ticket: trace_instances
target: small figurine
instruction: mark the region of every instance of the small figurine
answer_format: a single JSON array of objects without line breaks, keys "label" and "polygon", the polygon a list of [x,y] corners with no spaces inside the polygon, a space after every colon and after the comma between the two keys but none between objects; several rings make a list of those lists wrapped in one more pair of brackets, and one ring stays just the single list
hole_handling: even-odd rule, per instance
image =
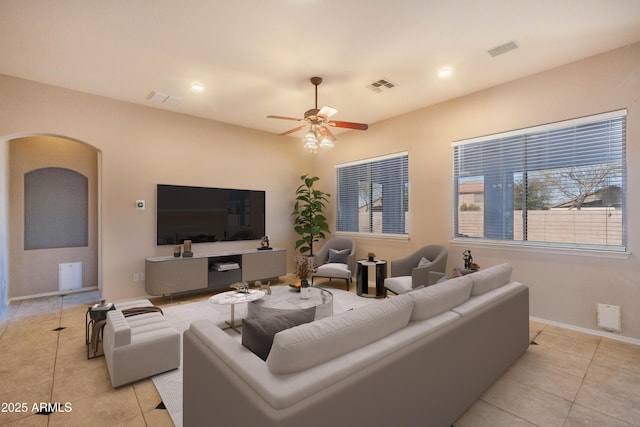
[{"label": "small figurine", "polygon": [[270,281],[265,284],[261,283],[263,282],[259,280],[257,281],[256,282],[255,280],[254,285],[260,288],[258,289],[264,291],[267,295],[271,295],[270,282]]},{"label": "small figurine", "polygon": [[464,268],[466,270],[472,270],[473,258],[470,250],[466,250],[463,252]]},{"label": "small figurine", "polygon": [[260,245],[261,245],[260,248],[257,249],[261,250],[269,250],[271,249],[269,245],[269,236],[264,236],[261,238]]}]

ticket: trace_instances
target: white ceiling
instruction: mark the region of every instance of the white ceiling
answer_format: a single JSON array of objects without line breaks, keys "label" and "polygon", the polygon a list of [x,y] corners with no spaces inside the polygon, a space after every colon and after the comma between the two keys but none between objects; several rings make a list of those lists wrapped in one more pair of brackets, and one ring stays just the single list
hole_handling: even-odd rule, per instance
[{"label": "white ceiling", "polygon": [[[308,79],[317,74],[325,79],[319,90],[318,106],[331,105],[339,110],[336,120],[372,123],[629,44],[640,41],[640,0],[631,0],[251,0],[0,0],[0,73],[149,106],[277,133],[293,128],[296,123],[265,118],[269,114],[300,117],[314,104],[314,89]],[[152,90],[181,98],[179,105],[156,104],[146,99]],[[521,47],[502,56],[492,57],[486,51],[513,40]],[[379,94],[365,87],[381,78],[397,83],[397,87]],[[445,65],[454,68],[454,75],[443,81],[436,72]],[[204,84],[205,90],[199,94],[190,89],[193,82]]]}]

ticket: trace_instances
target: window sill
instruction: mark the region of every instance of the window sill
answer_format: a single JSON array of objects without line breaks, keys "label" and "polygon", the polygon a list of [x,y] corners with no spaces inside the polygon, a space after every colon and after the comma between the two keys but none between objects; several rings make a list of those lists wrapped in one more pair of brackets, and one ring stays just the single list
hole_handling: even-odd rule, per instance
[{"label": "window sill", "polygon": [[539,245],[530,244],[508,243],[497,241],[473,239],[465,239],[457,238],[449,241],[450,245],[454,247],[463,247],[467,248],[471,247],[512,251],[561,255],[581,256],[615,259],[628,259],[632,253],[627,251],[617,251],[598,249],[587,249],[563,247]]}]

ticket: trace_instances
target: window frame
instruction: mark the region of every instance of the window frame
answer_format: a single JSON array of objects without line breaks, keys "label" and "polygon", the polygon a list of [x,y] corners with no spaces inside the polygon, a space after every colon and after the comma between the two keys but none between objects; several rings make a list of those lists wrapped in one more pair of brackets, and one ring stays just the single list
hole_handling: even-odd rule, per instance
[{"label": "window frame", "polygon": [[[627,138],[626,131],[627,109],[622,109],[605,113],[593,115],[536,126],[452,142],[453,207],[452,228],[452,237],[450,241],[452,246],[469,247],[480,247],[532,252],[572,254],[579,255],[591,255],[612,258],[626,258],[630,255],[628,251],[627,214],[626,210],[627,204]],[[567,243],[547,241],[536,241],[508,239],[479,237],[468,237],[459,235],[459,208],[460,200],[459,187],[461,175],[458,170],[460,161],[457,148],[464,145],[495,142],[511,138],[534,136],[546,131],[556,131],[614,119],[622,119],[623,129],[620,167],[621,165],[622,214],[621,245],[604,245],[577,243]],[[526,237],[527,229],[525,224],[523,232]],[[535,169],[523,170],[522,173],[530,172]],[[523,215],[527,215],[526,209]]]}]

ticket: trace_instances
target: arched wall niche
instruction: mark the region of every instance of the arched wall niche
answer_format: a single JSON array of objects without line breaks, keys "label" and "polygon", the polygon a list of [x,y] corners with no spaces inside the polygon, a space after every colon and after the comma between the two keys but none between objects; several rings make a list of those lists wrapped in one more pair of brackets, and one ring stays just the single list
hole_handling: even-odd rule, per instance
[{"label": "arched wall niche", "polygon": [[[20,299],[38,296],[65,293],[78,290],[99,289],[101,285],[100,216],[100,171],[101,151],[89,144],[67,136],[44,134],[24,134],[5,137],[6,193],[3,199],[7,227],[8,231],[4,250],[8,273],[6,292],[7,299]],[[81,186],[68,190],[66,196],[64,190],[57,197],[49,195],[34,204],[29,204],[29,178],[35,170],[45,174],[34,182],[38,188],[47,174],[57,175],[61,170],[65,176],[81,176],[86,178],[86,202],[75,200],[69,192],[82,191]],[[64,230],[69,228],[69,219],[60,219],[64,213],[66,204],[72,204],[71,210],[85,210],[86,214],[82,213],[86,222],[74,220],[73,224],[79,228],[86,228],[86,238],[80,232],[74,237],[65,234]],[[79,288],[68,289],[61,286],[61,269],[66,266],[79,263],[81,270],[81,282]],[[51,244],[51,233],[47,229],[61,231]],[[49,216],[43,209],[58,212]],[[58,207],[50,206],[57,200],[61,203]],[[39,232],[48,237],[38,239]],[[35,217],[39,217],[37,223],[30,223]],[[32,224],[37,224],[35,231]]]}]

